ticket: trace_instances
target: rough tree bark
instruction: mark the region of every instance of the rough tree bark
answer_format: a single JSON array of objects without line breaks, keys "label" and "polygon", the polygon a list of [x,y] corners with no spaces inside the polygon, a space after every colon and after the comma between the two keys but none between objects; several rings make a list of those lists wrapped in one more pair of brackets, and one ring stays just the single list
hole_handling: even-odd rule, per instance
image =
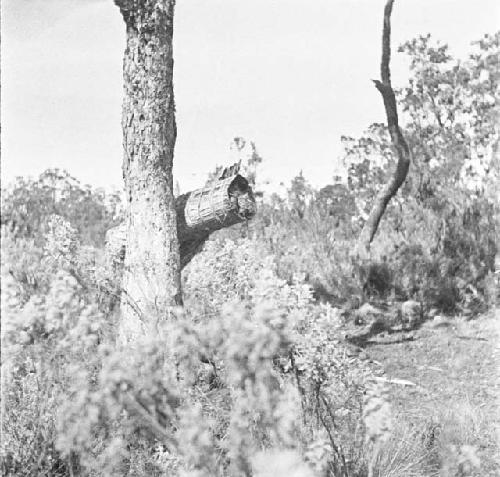
[{"label": "rough tree bark", "polygon": [[173,73],[172,41],[173,29],[174,0],[113,0],[120,10],[126,25],[126,47],[123,64],[124,92],[122,119],[124,153],[123,168],[127,206],[127,251],[125,261],[121,307],[121,339],[127,341],[132,340],[139,334],[154,330],[158,320],[166,319],[174,306],[181,304],[179,249],[176,227],[176,216],[173,192],[172,168],[176,131],[172,77]]},{"label": "rough tree bark", "polygon": [[396,152],[398,159],[397,165],[393,175],[377,196],[368,218],[362,230],[358,240],[358,253],[367,253],[378,228],[381,219],[389,202],[395,195],[405,180],[409,169],[411,155],[410,150],[399,126],[398,119],[398,114],[395,96],[391,83],[389,62],[391,53],[390,44],[391,25],[390,20],[394,0],[388,0],[384,9],[384,16],[382,46],[381,73],[381,80],[374,80],[375,85],[382,96],[386,113],[388,127],[393,147]]}]

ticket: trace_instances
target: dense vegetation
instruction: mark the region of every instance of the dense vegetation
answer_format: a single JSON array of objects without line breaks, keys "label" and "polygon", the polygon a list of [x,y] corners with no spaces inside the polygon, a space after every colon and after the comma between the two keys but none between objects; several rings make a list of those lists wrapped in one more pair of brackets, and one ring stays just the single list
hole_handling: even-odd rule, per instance
[{"label": "dense vegetation", "polygon": [[263,196],[257,217],[247,224],[218,232],[183,272],[184,306],[169,323],[157,319],[155,328],[135,345],[122,346],[116,339],[121,268],[104,254],[104,233],[123,218],[119,196],[83,186],[64,172],[49,170],[35,180],[22,178],[2,190],[2,390],[3,396],[2,475],[231,476],[381,476],[486,475],[473,444],[459,433],[435,437],[431,420],[414,425],[393,415],[386,389],[371,364],[350,354],[344,327],[364,319],[375,333],[365,303],[376,305],[377,319],[395,331],[410,330],[434,315],[466,315],[473,318],[493,307],[499,292],[497,256],[499,145],[498,118],[500,33],[481,38],[468,60],[453,60],[445,45],[435,45],[427,35],[408,42],[399,49],[411,58],[410,82],[397,92],[405,133],[414,155],[408,179],[386,211],[368,262],[351,254],[374,197],[396,162],[384,124],[372,124],[360,138],[343,137],[346,175],[316,191],[300,173],[290,184],[287,197]]}]

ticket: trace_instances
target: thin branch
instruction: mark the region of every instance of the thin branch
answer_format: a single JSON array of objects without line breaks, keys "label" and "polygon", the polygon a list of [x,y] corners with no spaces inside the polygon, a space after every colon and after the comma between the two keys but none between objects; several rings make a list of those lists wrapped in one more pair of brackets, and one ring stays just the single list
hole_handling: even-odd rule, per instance
[{"label": "thin branch", "polygon": [[381,67],[381,78],[382,82],[386,85],[391,86],[390,72],[390,68],[389,68],[391,52],[390,44],[391,28],[390,19],[392,11],[394,0],[388,0],[385,6],[384,11],[383,36],[382,54]]},{"label": "thin branch", "polygon": [[148,428],[156,438],[160,441],[171,451],[175,446],[175,440],[151,414],[137,401],[135,397],[127,393],[123,395],[123,401],[125,406],[129,411],[134,413],[142,419],[141,424]]}]

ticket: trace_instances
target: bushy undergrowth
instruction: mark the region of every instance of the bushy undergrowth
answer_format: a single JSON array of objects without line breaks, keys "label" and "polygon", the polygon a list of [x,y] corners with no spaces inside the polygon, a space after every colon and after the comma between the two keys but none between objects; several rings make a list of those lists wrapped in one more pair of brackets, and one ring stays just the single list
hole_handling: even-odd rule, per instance
[{"label": "bushy undergrowth", "polygon": [[[211,240],[187,268],[184,279],[185,306],[153,336],[147,336],[124,349],[115,342],[115,318],[99,284],[112,282],[112,264],[103,263],[78,242],[78,236],[64,220],[53,217],[43,249],[27,248],[26,241],[12,240],[4,229],[2,273],[3,407],[2,469],[3,475],[61,475],[236,476],[295,475],[299,476],[434,475],[442,465],[471,469],[477,464],[473,448],[466,443],[451,444],[438,457],[424,446],[421,432],[393,423],[388,396],[365,363],[348,355],[341,337],[341,310],[316,299],[313,290],[299,273],[288,282],[278,276],[278,266],[265,247],[253,238]],[[8,258],[20,256],[22,250],[32,255],[12,264]]]},{"label": "bushy undergrowth", "polygon": [[391,218],[384,224],[373,246],[373,252],[389,271],[387,278],[387,289],[392,291],[400,299],[417,299],[446,313],[460,312],[474,314],[484,311],[493,305],[496,299],[494,289],[495,256],[497,252],[496,235],[496,222],[491,204],[479,200],[468,207],[464,204],[458,205],[459,197],[454,197],[454,204],[444,204],[436,211],[423,208],[417,203],[410,200],[401,206],[401,211],[396,220],[399,222],[397,230]]},{"label": "bushy undergrowth", "polygon": [[285,199],[274,198],[274,203],[264,204],[255,222],[249,226],[248,237],[266,254],[271,256],[277,275],[291,285],[298,274],[313,288],[315,298],[343,307],[355,307],[368,300],[416,300],[445,313],[461,312],[473,315],[486,310],[496,302],[498,291],[495,275],[495,259],[497,252],[497,235],[498,223],[495,205],[484,198],[466,199],[466,191],[454,196],[430,208],[411,198],[406,198],[389,207],[372,247],[369,261],[365,263],[354,258],[352,253],[362,220],[355,212],[333,215],[331,202],[324,202],[321,195],[311,190],[309,198],[302,208],[300,216]]},{"label": "bushy undergrowth", "polygon": [[[304,469],[324,467],[345,473],[356,464],[345,459],[354,443],[342,437],[349,428],[361,426],[361,394],[369,369],[346,355],[335,330],[339,324],[338,311],[328,305],[315,305],[309,286],[299,282],[289,286],[275,274],[249,240],[236,244],[225,241],[216,255],[218,264],[234,266],[212,279],[222,301],[213,301],[214,291],[204,283],[203,260],[212,260],[213,254],[201,255],[188,274],[186,289],[199,306],[178,311],[177,319],[164,325],[158,336],[146,337],[132,348],[122,349],[114,343],[113,325],[100,310],[95,297],[73,275],[93,272],[78,266],[78,247],[68,246],[68,234],[60,233],[55,245],[42,252],[46,261],[56,260],[60,271],[40,267],[34,274],[49,284],[28,296],[11,274],[4,275],[3,303],[4,404],[8,419],[4,419],[3,470],[5,475],[196,475],[253,475],[266,459],[300,462]],[[1,270],[7,272],[11,266],[5,262]],[[318,454],[316,446],[323,446],[325,451]],[[255,267],[244,266],[251,261]]]}]

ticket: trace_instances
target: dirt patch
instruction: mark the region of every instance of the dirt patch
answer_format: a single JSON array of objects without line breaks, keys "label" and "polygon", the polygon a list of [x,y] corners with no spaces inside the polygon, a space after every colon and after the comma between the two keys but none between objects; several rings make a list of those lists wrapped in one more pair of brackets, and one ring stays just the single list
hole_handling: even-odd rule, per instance
[{"label": "dirt patch", "polygon": [[[500,309],[473,320],[468,320],[458,317],[427,322],[421,328],[398,338],[396,333],[382,341],[373,340],[363,348],[367,359],[371,360],[374,368],[388,380],[394,414],[415,426],[425,424],[442,436],[443,445],[453,446],[468,445],[474,446],[481,461],[481,476],[500,476],[499,448],[498,443],[500,432],[500,382],[499,378],[500,364]],[[399,379],[410,383],[397,383]]]}]

